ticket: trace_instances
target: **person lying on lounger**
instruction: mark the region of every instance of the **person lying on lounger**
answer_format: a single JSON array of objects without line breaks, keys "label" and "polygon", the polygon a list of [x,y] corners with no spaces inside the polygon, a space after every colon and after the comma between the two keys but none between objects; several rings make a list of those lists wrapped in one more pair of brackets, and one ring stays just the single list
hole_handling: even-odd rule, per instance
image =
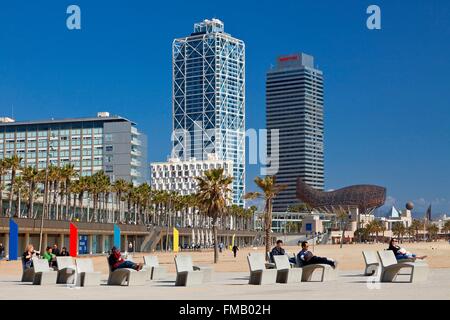
[{"label": "person lying on lounger", "polygon": [[115,271],[116,269],[123,268],[130,268],[139,271],[143,268],[143,264],[134,263],[134,262],[126,260],[123,259],[120,252],[116,247],[112,247],[110,256],[108,258],[109,265],[111,266],[111,271]]},{"label": "person lying on lounger", "polygon": [[335,268],[337,267],[337,261],[324,257],[319,257],[314,255],[309,249],[309,245],[307,241],[303,241],[301,245],[302,246],[302,250],[298,253],[298,259],[303,266],[313,264],[327,264]]},{"label": "person lying on lounger", "polygon": [[412,260],[420,259],[424,259],[428,256],[417,256],[417,255],[407,251],[406,249],[399,246],[398,244],[398,240],[394,238],[392,238],[389,244],[389,246],[388,250],[392,250],[397,260],[408,259],[414,259]]}]

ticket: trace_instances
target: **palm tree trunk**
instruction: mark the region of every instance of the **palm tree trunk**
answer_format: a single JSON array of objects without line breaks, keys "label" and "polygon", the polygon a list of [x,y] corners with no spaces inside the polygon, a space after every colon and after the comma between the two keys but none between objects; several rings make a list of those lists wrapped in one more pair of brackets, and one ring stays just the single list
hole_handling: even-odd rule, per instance
[{"label": "palm tree trunk", "polygon": [[10,217],[12,216],[11,211],[12,211],[13,193],[15,182],[15,176],[16,172],[13,168],[11,175],[11,184],[9,196],[9,203],[8,216]]},{"label": "palm tree trunk", "polygon": [[[271,240],[271,231],[272,211],[272,200],[267,198],[266,203],[266,210],[265,229],[265,253],[270,252]],[[266,258],[267,260],[267,254],[266,256],[265,254]]]},{"label": "palm tree trunk", "polygon": [[214,263],[218,263],[219,259],[218,242],[218,233],[217,222],[217,218],[213,218],[213,225],[212,230],[213,228],[214,247]]},{"label": "palm tree trunk", "polygon": [[32,218],[33,217],[34,207],[34,188],[35,190],[34,182],[30,182],[29,195],[29,199],[28,214],[28,218]]}]

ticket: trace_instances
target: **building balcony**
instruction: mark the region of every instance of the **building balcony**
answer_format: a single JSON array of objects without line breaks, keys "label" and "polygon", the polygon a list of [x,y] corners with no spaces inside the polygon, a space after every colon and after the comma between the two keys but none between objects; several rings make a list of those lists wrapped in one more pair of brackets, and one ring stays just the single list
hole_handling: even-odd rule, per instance
[{"label": "building balcony", "polygon": [[132,158],[131,165],[132,166],[139,167],[141,166],[141,162],[137,160],[133,159]]},{"label": "building balcony", "polygon": [[132,145],[141,146],[142,142],[137,139],[133,138],[132,140],[131,138],[131,143]]},{"label": "building balcony", "polygon": [[136,156],[138,157],[142,155],[142,153],[140,151],[136,150],[132,150],[131,153],[131,155]]}]

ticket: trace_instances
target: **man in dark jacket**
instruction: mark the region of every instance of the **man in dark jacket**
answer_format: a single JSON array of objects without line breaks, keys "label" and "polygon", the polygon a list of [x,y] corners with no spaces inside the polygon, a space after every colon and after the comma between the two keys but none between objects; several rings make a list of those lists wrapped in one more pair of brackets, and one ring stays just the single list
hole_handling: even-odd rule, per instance
[{"label": "man in dark jacket", "polygon": [[278,255],[285,255],[285,251],[282,247],[283,241],[281,240],[277,240],[276,242],[276,246],[271,250],[270,255],[271,262],[275,262],[273,260],[273,256]]},{"label": "man in dark jacket", "polygon": [[56,256],[60,256],[60,251],[57,244],[54,244],[52,249],[52,253]]}]

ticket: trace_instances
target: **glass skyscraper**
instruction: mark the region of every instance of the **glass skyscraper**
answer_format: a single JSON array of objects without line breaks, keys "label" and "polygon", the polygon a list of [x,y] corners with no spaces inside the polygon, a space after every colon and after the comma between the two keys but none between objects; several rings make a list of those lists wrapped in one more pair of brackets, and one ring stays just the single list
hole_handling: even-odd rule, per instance
[{"label": "glass skyscraper", "polygon": [[303,53],[278,57],[277,65],[268,71],[266,81],[266,114],[267,128],[269,132],[268,143],[268,155],[275,149],[271,144],[270,130],[279,129],[279,168],[276,174],[278,183],[287,184],[287,188],[275,198],[272,209],[276,212],[285,212],[289,206],[294,205],[300,202],[296,197],[296,181],[299,176],[309,185],[322,191],[324,187],[324,135],[323,112],[323,72],[314,67],[314,58]]},{"label": "glass skyscraper", "polygon": [[218,160],[233,160],[233,203],[240,205],[245,204],[243,198],[245,190],[245,47],[244,42],[224,32],[224,24],[219,20],[213,19],[194,24],[194,33],[187,37],[175,39],[173,43],[173,146],[172,157],[184,160],[207,160],[213,153]]}]

